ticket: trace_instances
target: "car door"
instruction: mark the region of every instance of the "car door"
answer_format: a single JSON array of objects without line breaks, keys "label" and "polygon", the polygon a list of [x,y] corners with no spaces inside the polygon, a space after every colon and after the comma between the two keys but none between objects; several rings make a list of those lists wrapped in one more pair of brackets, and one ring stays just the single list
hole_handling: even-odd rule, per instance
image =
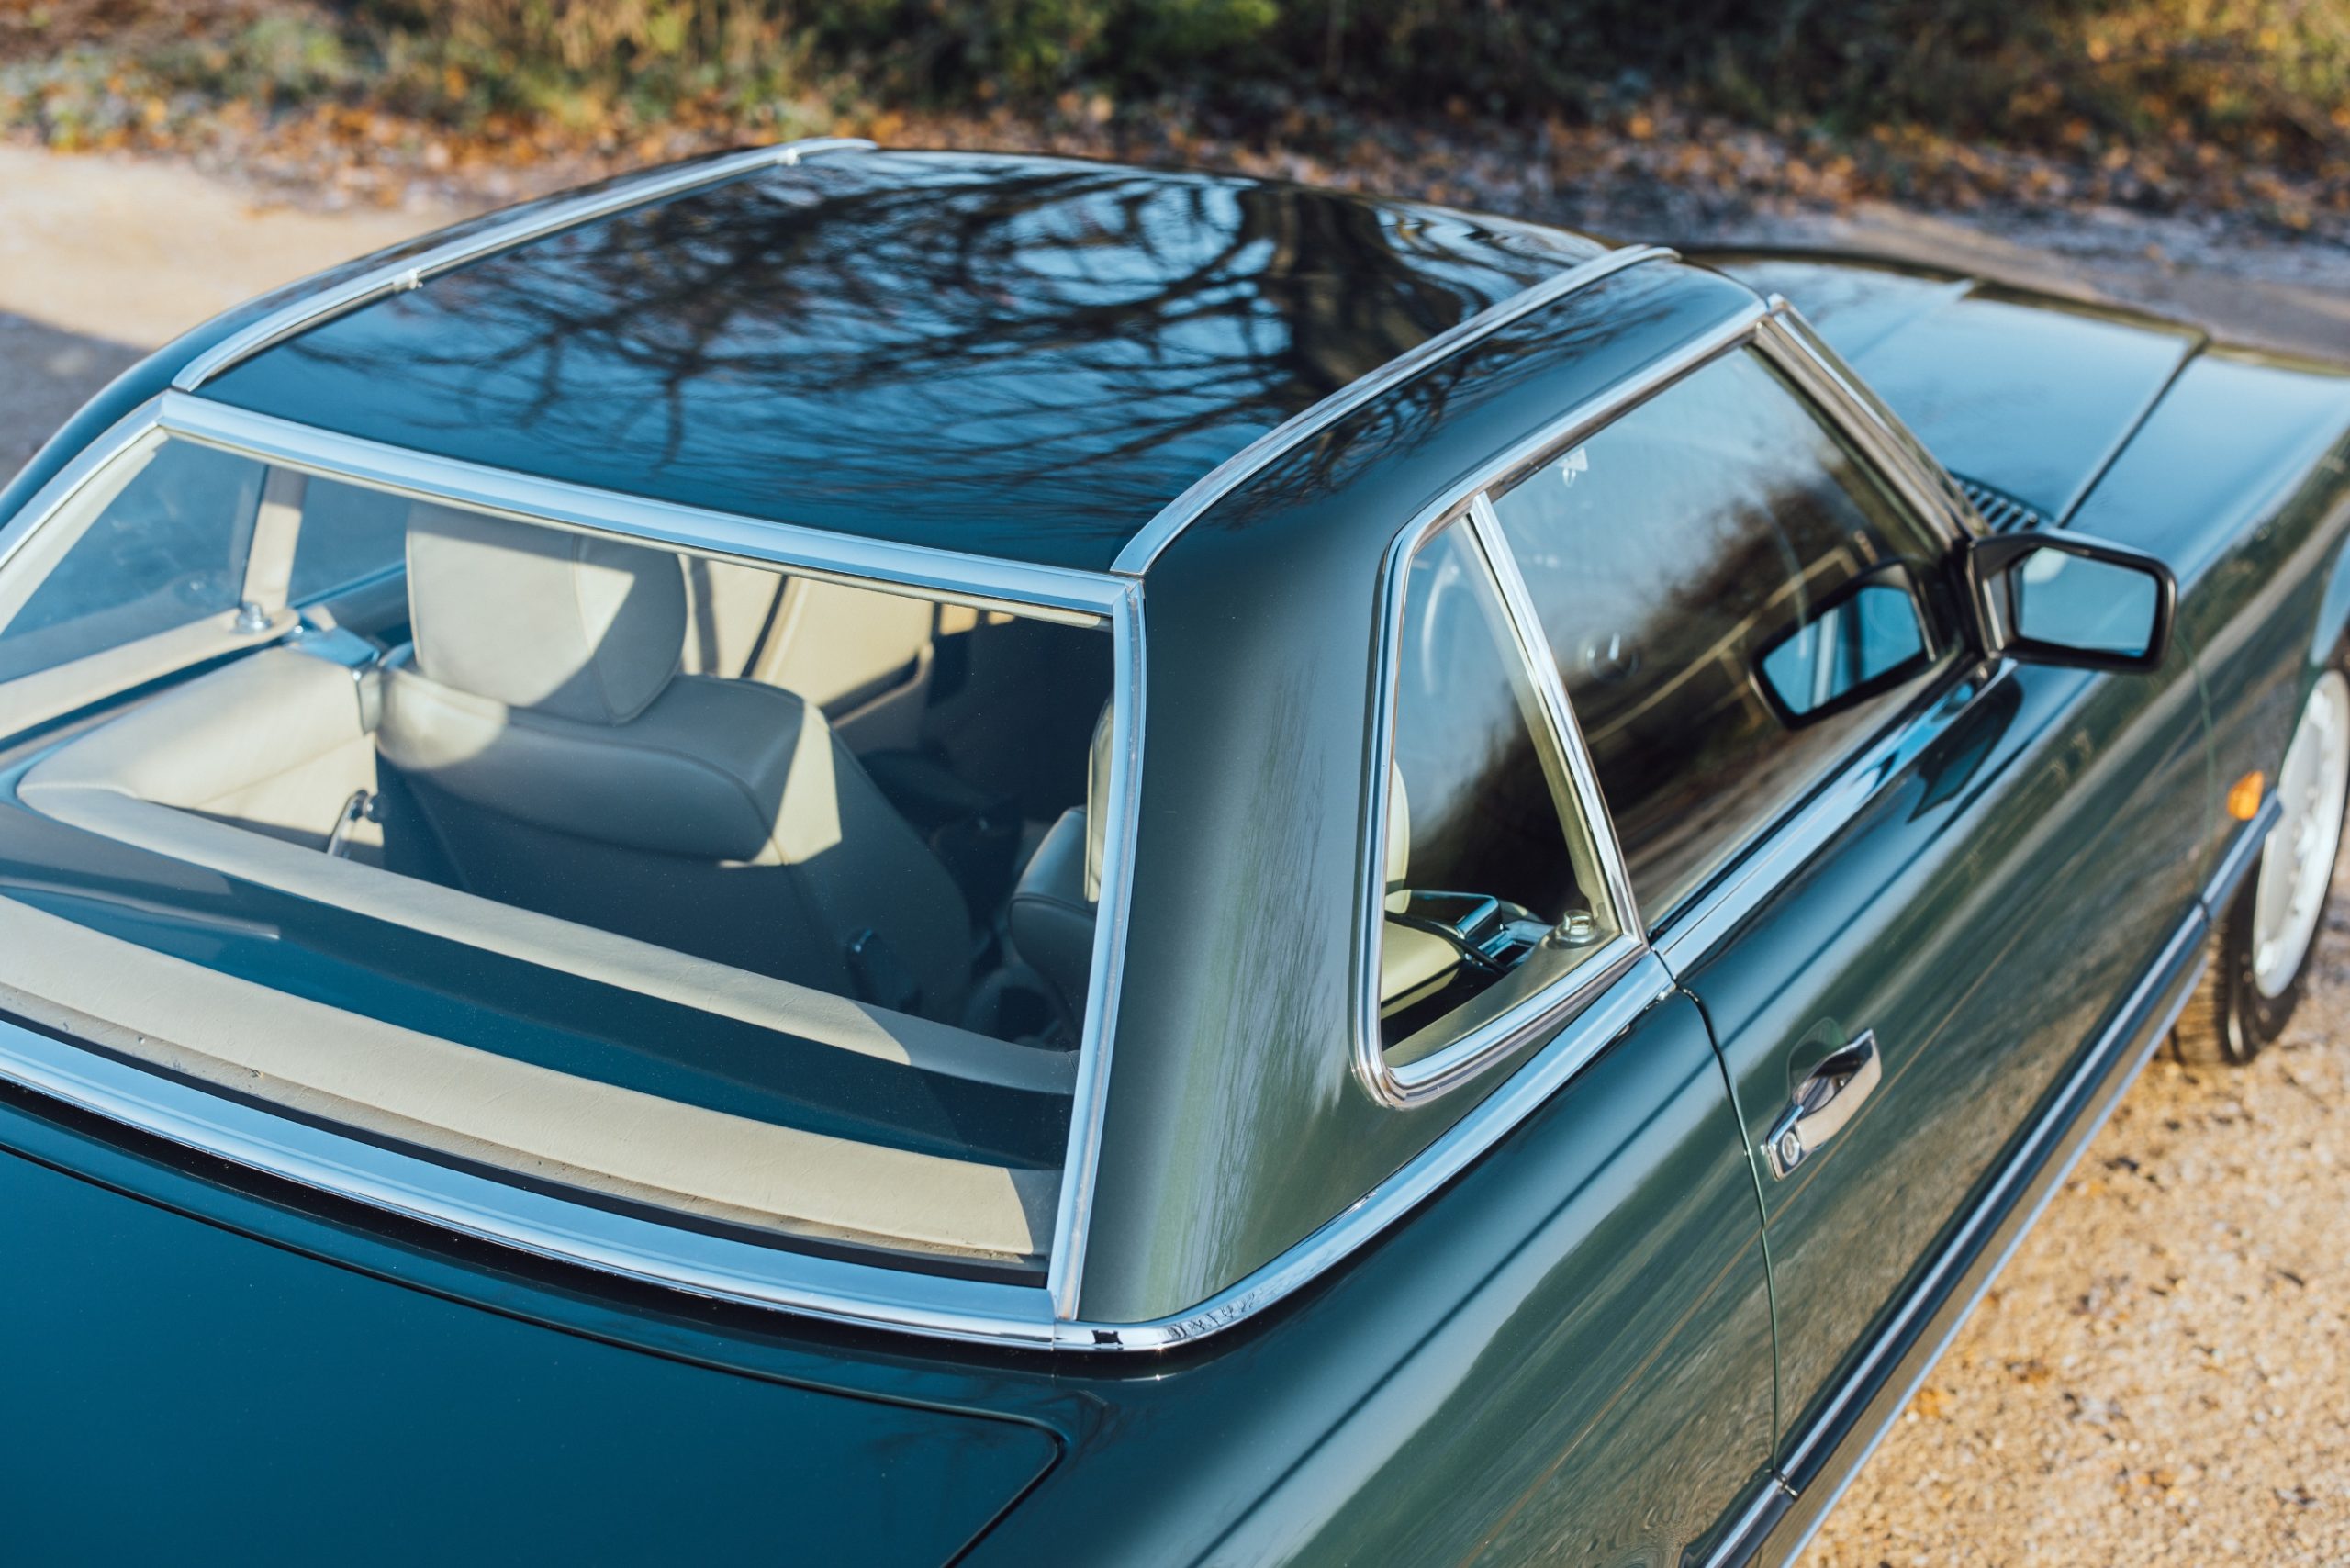
[{"label": "car door", "polygon": [[1733,1086],[1762,1193],[1777,1327],[1781,1467],[1800,1485],[1868,1388],[1943,1252],[2064,1073],[2195,909],[2195,855],[2210,807],[2202,710],[2182,652],[2154,675],[2109,675],[1983,660],[1961,639],[1946,567],[1958,538],[1830,414],[1833,397],[1793,342],[1765,328],[1758,344],[1736,349],[1543,465],[1495,503],[1583,728],[1658,950],[1707,1014]]}]

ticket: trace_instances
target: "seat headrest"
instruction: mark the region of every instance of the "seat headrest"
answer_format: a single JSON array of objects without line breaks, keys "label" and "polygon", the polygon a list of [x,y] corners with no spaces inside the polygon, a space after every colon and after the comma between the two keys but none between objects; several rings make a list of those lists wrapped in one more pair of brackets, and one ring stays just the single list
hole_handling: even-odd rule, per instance
[{"label": "seat headrest", "polygon": [[670,553],[553,528],[528,525],[428,503],[411,509],[407,550],[409,600],[417,670],[432,681],[518,708],[577,722],[620,724],[638,716],[678,673],[687,622],[687,596],[680,559]]}]

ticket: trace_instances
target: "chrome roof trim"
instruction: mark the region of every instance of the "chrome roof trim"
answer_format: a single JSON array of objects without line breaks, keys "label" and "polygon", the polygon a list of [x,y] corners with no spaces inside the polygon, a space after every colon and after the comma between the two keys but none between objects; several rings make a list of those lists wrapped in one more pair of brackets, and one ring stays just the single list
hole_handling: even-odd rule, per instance
[{"label": "chrome roof trim", "polygon": [[1183,529],[1283,454],[1413,376],[1537,309],[1625,269],[1650,260],[1674,259],[1676,252],[1662,246],[1631,246],[1606,252],[1484,308],[1336,391],[1255,439],[1197,480],[1154,515],[1119,551],[1111,570],[1139,577]]},{"label": "chrome roof trim", "polygon": [[190,393],[222,373],[299,332],[382,298],[415,288],[443,272],[573,227],[764,169],[794,166],[809,156],[834,151],[871,149],[875,144],[863,139],[825,137],[753,149],[696,163],[650,171],[602,191],[554,200],[533,212],[452,241],[411,259],[391,263],[296,300],[234,333],[183,365],[171,385]]},{"label": "chrome roof trim", "polygon": [[1096,624],[1113,617],[1127,599],[1132,581],[1107,574],[855,536],[653,499],[422,453],[282,420],[185,393],[168,391],[160,398],[156,422],[170,433],[328,477],[346,477],[423,500],[444,501],[530,522],[632,535],[688,553],[738,556],[791,567],[806,576],[853,582],[883,581],[923,596],[1073,623]]}]

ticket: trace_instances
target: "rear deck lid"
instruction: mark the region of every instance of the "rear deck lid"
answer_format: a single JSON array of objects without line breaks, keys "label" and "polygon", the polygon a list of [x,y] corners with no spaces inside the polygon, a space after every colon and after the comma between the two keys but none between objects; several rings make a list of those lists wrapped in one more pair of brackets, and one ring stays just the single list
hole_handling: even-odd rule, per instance
[{"label": "rear deck lid", "polygon": [[[495,1310],[338,1266],[0,1152],[0,1332],[14,1348],[6,1402],[11,1442],[0,1485],[12,1560],[29,1562],[744,1562],[935,1565],[950,1560],[1056,1460],[1057,1439],[1038,1426],[707,1364],[708,1333],[676,1332],[656,1354],[597,1334],[657,1333],[609,1308],[562,1330],[515,1314],[528,1295],[506,1291]],[[0,1109],[0,1137],[13,1144],[46,1125]],[[848,1380],[893,1374],[836,1361]]]}]

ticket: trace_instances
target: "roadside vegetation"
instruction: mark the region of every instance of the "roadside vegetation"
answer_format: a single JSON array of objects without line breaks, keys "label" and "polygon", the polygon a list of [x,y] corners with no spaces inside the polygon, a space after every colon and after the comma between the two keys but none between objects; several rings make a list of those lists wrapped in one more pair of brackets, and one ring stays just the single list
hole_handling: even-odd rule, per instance
[{"label": "roadside vegetation", "polygon": [[1227,163],[1475,199],[1511,181],[1521,208],[1592,175],[1631,175],[1707,199],[1833,203],[1875,195],[1942,207],[2112,205],[2148,211],[2220,214],[2282,232],[2350,233],[2350,0],[11,0],[0,8],[0,131],[62,148],[207,150],[313,178],[323,165],[359,195],[394,191],[404,177],[605,167],[748,139],[842,130],[903,143],[1007,144]]}]

